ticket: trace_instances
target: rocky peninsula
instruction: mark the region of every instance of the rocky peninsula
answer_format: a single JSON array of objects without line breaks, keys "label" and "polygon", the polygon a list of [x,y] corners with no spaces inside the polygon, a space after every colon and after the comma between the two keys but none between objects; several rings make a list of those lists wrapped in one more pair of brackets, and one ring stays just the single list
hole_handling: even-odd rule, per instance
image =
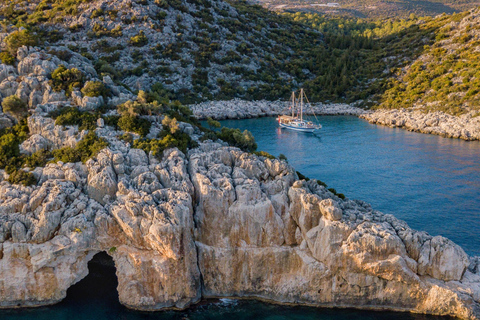
[{"label": "rocky peninsula", "polygon": [[432,112],[424,112],[418,109],[399,109],[391,110],[379,109],[371,112],[361,114],[360,118],[366,119],[370,123],[402,128],[408,130],[422,133],[433,134],[451,138],[457,138],[470,141],[473,140],[480,140],[480,117],[478,113],[473,111],[459,116],[450,115],[440,111]]},{"label": "rocky peninsula", "polygon": [[[28,157],[31,164],[0,170],[0,307],[7,308],[42,306],[57,303],[66,297],[67,289],[88,275],[88,263],[98,252],[106,252],[115,262],[120,302],[130,308],[141,310],[181,309],[208,297],[239,297],[264,299],[275,302],[328,307],[350,307],[368,309],[408,311],[419,313],[455,316],[464,319],[480,319],[480,258],[468,256],[462,248],[445,238],[413,230],[405,222],[375,210],[366,202],[336,196],[315,180],[300,180],[295,170],[285,161],[246,152],[219,139],[217,134],[200,127],[188,115],[188,109],[174,104],[164,107],[148,101],[148,93],[141,92],[136,96],[107,77],[100,78],[89,61],[65,48],[64,60],[41,49],[23,47],[18,51],[18,67],[2,65],[0,91],[3,96],[16,95],[28,109],[28,118],[19,121],[9,109],[0,114],[7,133],[1,136],[1,142],[19,149],[16,158]],[[85,79],[67,95],[64,89],[55,91],[53,79],[46,77],[60,68],[65,72],[82,72]],[[60,161],[57,156],[68,159],[90,146],[88,140],[101,147],[82,161]],[[108,89],[109,95],[88,96],[86,88],[93,82]],[[44,165],[36,165],[42,149],[54,153]],[[21,184],[10,178],[14,175],[31,178]],[[167,114],[184,120],[173,121]],[[140,133],[126,132],[130,128]]]},{"label": "rocky peninsula", "polygon": [[[192,105],[189,106],[197,119],[205,119],[210,118],[218,120],[231,119],[242,119],[269,116],[276,116],[280,114],[286,114],[291,113],[290,103],[286,101],[268,101],[264,100],[258,101],[249,101],[237,99],[226,101],[210,101]],[[304,109],[304,114],[309,115],[354,115],[358,116],[364,113],[364,110],[348,104],[340,103],[325,104],[321,103],[314,103]]]},{"label": "rocky peninsula", "polygon": [[[445,238],[410,229],[405,222],[372,209],[370,205],[358,200],[340,199],[314,180],[299,180],[294,170],[286,162],[256,156],[219,143],[206,142],[185,154],[176,149],[166,150],[161,160],[112,138],[110,146],[85,163],[51,163],[34,171],[39,181],[37,185],[27,187],[0,182],[0,275],[0,306],[4,308],[47,305],[63,300],[68,288],[87,275],[87,262],[98,252],[105,251],[114,259],[119,283],[118,290],[121,303],[131,308],[142,310],[160,310],[166,308],[184,308],[204,297],[240,297],[261,298],[276,302],[320,306],[399,310],[412,312],[455,316],[464,319],[480,319],[480,259],[469,256],[457,245]],[[113,137],[111,129],[98,128],[96,133]]]}]

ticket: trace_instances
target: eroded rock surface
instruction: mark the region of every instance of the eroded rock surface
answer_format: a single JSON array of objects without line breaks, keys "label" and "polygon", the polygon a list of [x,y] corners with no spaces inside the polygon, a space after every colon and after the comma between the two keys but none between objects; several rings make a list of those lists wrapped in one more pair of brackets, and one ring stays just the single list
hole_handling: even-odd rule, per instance
[{"label": "eroded rock surface", "polygon": [[314,180],[299,180],[294,170],[285,162],[258,157],[217,143],[207,142],[185,155],[176,149],[166,150],[161,162],[137,149],[105,149],[85,164],[52,164],[35,170],[40,183],[33,187],[12,186],[5,181],[0,183],[0,280],[0,307],[37,306],[58,302],[65,297],[67,289],[88,274],[87,263],[97,252],[104,251],[113,257],[116,264],[120,302],[129,307],[144,310],[158,310],[164,308],[184,308],[204,297],[256,297],[283,303],[399,310],[455,316],[465,319],[480,319],[480,259],[470,257],[458,246],[447,239],[410,229],[406,223],[377,211],[362,201],[338,198]]},{"label": "eroded rock surface", "polygon": [[366,113],[360,116],[372,123],[394,127],[403,128],[412,131],[438,135],[451,138],[458,138],[469,141],[474,140],[480,140],[480,118],[477,113],[473,111],[459,116],[450,115],[440,111],[426,113],[416,109],[404,109],[386,110],[380,109],[370,113]]}]

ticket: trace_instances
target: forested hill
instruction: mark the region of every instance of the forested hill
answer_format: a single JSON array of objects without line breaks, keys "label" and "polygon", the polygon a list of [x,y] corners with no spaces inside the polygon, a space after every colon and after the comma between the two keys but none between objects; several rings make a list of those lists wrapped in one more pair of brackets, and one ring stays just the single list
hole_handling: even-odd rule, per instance
[{"label": "forested hill", "polygon": [[480,9],[449,15],[445,14],[434,18],[430,17],[375,21],[349,18],[328,18],[315,14],[285,14],[296,21],[305,23],[322,32],[325,36],[325,49],[330,53],[320,69],[325,73],[306,83],[306,87],[317,94],[316,98],[327,97],[334,99],[343,93],[346,100],[353,101],[360,99],[364,105],[386,108],[404,108],[417,107],[428,111],[440,110],[457,115],[473,110],[480,110]]},{"label": "forested hill", "polygon": [[304,81],[315,77],[311,70],[301,69],[307,54],[322,42],[322,35],[306,26],[256,6],[252,6],[240,1],[227,2],[219,0],[78,0],[8,1],[2,0],[0,7],[0,14],[3,21],[2,62],[14,64],[17,47],[23,44],[47,47],[64,46],[94,61],[98,74],[109,75],[116,81],[121,82],[133,90],[148,89],[157,82],[166,90],[162,93],[189,103],[201,100],[241,97],[249,99],[275,99],[282,98]]}]

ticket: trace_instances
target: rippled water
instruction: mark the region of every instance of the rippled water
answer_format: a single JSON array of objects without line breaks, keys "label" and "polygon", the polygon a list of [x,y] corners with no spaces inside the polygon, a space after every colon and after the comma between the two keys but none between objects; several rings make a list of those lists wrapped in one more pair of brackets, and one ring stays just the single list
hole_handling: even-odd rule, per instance
[{"label": "rippled water", "polygon": [[[403,130],[371,125],[357,117],[320,117],[323,128],[318,136],[278,129],[274,118],[265,118],[245,120],[223,121],[224,125],[249,130],[253,133],[261,150],[277,155],[283,153],[297,170],[310,177],[319,179],[351,198],[357,198],[370,202],[374,208],[406,220],[414,228],[427,231],[433,235],[441,234],[450,238],[462,246],[469,254],[480,254],[480,157],[480,143],[456,140],[408,132]],[[185,319],[199,320],[208,319],[248,320],[252,319],[273,320],[290,319],[315,320],[397,320],[433,320],[450,318],[399,313],[284,306],[245,300],[209,300],[185,311],[174,311],[146,313],[129,310],[119,304],[116,292],[117,281],[114,268],[100,267],[92,262],[89,266],[91,272],[86,278],[68,290],[67,298],[57,305],[33,309],[9,310],[0,310],[0,319],[15,320],[83,320],[118,319],[122,320]]]},{"label": "rippled water", "polygon": [[222,121],[222,125],[246,129],[252,132],[258,144],[258,150],[263,150],[277,156],[282,153],[287,156],[289,163],[304,175],[321,180],[350,198],[363,200],[372,204],[373,208],[386,213],[391,213],[404,220],[413,228],[426,231],[433,235],[444,235],[460,245],[470,254],[480,255],[480,142],[476,141],[470,142],[411,132],[405,130],[373,125],[355,117],[343,116],[318,117],[323,127],[318,134],[302,133],[278,128],[275,118],[264,118]]}]

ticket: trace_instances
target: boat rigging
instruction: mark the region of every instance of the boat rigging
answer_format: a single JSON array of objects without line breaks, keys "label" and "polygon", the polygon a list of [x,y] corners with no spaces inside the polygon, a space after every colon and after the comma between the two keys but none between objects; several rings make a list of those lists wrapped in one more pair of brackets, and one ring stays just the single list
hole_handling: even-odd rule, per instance
[{"label": "boat rigging", "polygon": [[291,101],[291,106],[292,112],[291,116],[289,115],[279,115],[277,119],[281,128],[284,128],[296,131],[307,132],[314,132],[322,127],[318,122],[318,120],[315,115],[318,124],[315,124],[311,121],[307,121],[303,119],[304,97],[310,106],[310,104],[305,94],[303,89],[300,90],[299,98],[296,97],[295,92],[292,92]]}]

